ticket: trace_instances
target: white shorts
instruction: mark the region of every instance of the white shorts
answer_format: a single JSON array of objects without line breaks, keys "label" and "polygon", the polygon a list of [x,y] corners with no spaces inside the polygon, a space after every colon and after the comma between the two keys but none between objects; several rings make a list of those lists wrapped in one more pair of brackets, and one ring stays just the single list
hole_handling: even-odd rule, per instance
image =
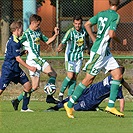
[{"label": "white shorts", "polygon": [[33,66],[37,68],[37,71],[35,72],[29,70],[29,74],[31,77],[34,76],[40,77],[40,72],[43,71],[44,71],[44,70],[48,65],[49,67],[49,63],[47,61],[43,60],[36,61],[32,60],[26,60],[26,62],[28,65]]},{"label": "white shorts", "polygon": [[101,70],[104,71],[105,74],[111,70],[113,70],[119,67],[118,63],[117,62],[114,58],[111,53],[107,56],[103,56],[99,55],[96,53],[91,51],[90,56],[90,58],[88,62],[86,63],[84,68],[82,69],[85,71],[90,74],[94,76],[98,74]]},{"label": "white shorts", "polygon": [[77,60],[79,61],[65,61],[65,67],[68,72],[73,72],[78,74],[80,72],[82,64],[83,61],[81,60]]}]

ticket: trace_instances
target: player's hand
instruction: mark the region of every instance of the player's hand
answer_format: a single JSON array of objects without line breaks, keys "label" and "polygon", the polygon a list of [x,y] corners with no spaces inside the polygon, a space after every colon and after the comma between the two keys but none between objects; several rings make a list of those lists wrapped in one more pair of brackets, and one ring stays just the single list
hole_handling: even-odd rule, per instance
[{"label": "player's hand", "polygon": [[124,39],[123,41],[123,45],[127,45],[127,39]]},{"label": "player's hand", "polygon": [[57,27],[54,28],[55,35],[59,35],[59,28]]},{"label": "player's hand", "polygon": [[56,51],[57,52],[61,52],[63,50],[61,48],[57,48]]},{"label": "player's hand", "polygon": [[56,52],[61,52],[63,49],[63,45],[64,44],[60,43],[56,50]]}]

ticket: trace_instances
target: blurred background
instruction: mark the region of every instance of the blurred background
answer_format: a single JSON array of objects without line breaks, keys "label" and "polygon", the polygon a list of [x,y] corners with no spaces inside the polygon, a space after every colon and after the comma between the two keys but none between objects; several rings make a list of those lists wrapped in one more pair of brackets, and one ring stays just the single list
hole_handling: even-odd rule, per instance
[{"label": "blurred background", "polygon": [[[88,19],[99,12],[99,11],[108,9],[108,0],[1,0],[0,3],[0,35],[0,53],[2,57],[5,49],[5,45],[7,40],[10,35],[9,27],[10,23],[14,20],[18,20],[19,19],[23,21],[24,25],[24,32],[28,27],[30,14],[36,13],[42,17],[41,29],[44,34],[49,37],[51,37],[52,36],[54,27],[57,26],[60,28],[60,33],[57,39],[53,44],[49,46],[42,42],[41,43],[41,48],[42,54],[46,53],[50,51],[54,52],[56,47],[57,47],[65,33],[71,26],[72,28],[72,20],[73,16],[77,15],[81,15],[83,18],[83,22],[87,21]],[[111,43],[111,51],[119,55],[133,55],[133,0],[121,0],[121,3],[118,9],[118,13],[119,13],[121,17],[121,21],[118,27],[117,34],[120,39],[127,39],[127,45],[119,44],[118,44],[114,42]],[[97,30],[95,26],[94,28],[94,32],[98,31]],[[50,57],[50,52],[49,55]]]}]

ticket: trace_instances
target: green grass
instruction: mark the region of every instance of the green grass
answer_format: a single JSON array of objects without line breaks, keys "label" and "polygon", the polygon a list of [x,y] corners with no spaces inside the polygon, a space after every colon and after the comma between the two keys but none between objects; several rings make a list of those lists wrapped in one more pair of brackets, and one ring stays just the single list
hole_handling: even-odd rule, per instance
[{"label": "green grass", "polygon": [[[0,110],[0,133],[132,133],[133,131],[133,107],[131,102],[126,102],[125,112],[125,116],[124,118],[120,118],[104,112],[94,112],[90,111],[82,112],[75,112],[74,114],[76,118],[72,119],[67,118],[66,113],[63,108],[59,111],[53,112],[49,112],[43,111],[46,109],[51,106],[53,106],[53,104],[46,104],[45,102],[35,101],[32,100],[30,103],[30,108],[34,110],[36,112],[30,113],[24,113],[20,112],[21,104],[18,111],[14,111],[10,102],[11,101],[1,101]],[[108,103],[104,102],[99,106],[104,109],[107,104]],[[119,108],[118,106],[118,102],[116,102],[116,107]]]},{"label": "green grass", "polygon": [[[34,110],[36,112],[32,113],[24,113],[20,112],[21,106],[20,104],[19,109],[18,111],[14,111],[11,104],[10,100],[17,97],[22,91],[22,86],[18,84],[19,85],[10,84],[5,91],[0,97],[0,133],[132,133],[133,131],[133,108],[132,97],[128,94],[126,90],[124,90],[124,94],[126,102],[125,107],[125,112],[124,110],[125,117],[123,118],[116,117],[110,114],[108,114],[104,112],[76,112],[74,113],[75,119],[71,119],[67,118],[66,113],[63,108],[57,112],[43,112],[49,107],[54,105],[52,104],[46,104],[45,100],[46,96],[43,91],[43,87],[46,83],[48,79],[48,75],[42,74],[41,75],[40,89],[34,93],[32,95],[30,104],[30,108]],[[48,62],[51,64],[56,71],[58,75],[56,84],[57,88],[57,92],[54,97],[58,97],[59,89],[63,80],[64,79],[66,75],[66,71],[64,67],[64,60],[49,60]],[[124,78],[128,83],[133,85],[132,82],[133,67],[133,62],[130,60],[117,60],[120,64],[125,66],[126,70],[124,76]],[[108,76],[101,73],[96,77],[97,78],[93,81],[96,82],[100,81],[106,76]],[[85,75],[85,73],[81,71],[79,75],[78,76],[78,83],[82,80]],[[107,103],[105,101],[99,106],[104,109],[106,107]],[[119,109],[119,105],[117,101],[116,104],[117,109]],[[26,73],[28,73],[28,69],[24,69]],[[83,64],[85,64],[86,60],[85,59]],[[0,67],[1,69],[1,64]]]}]

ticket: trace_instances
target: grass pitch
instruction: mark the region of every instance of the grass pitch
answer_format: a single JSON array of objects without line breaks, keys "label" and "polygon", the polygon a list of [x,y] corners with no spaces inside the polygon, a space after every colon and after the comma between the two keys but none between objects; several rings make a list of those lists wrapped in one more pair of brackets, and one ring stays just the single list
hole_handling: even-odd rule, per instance
[{"label": "grass pitch", "polygon": [[[65,109],[61,109],[60,111],[47,112],[46,109],[51,106],[53,106],[53,104],[47,104],[46,102],[42,101],[37,101],[31,100],[30,104],[30,108],[34,110],[36,112],[30,113],[32,112],[24,113],[20,112],[21,107],[21,103],[19,106],[19,110],[18,111],[14,111],[10,101],[1,101],[0,108],[0,133],[132,133],[133,131],[133,109],[132,102],[126,102],[125,110],[124,114],[126,114],[124,118],[117,117],[111,114],[105,113],[103,110],[102,112],[98,111],[75,112],[74,113],[75,119],[69,119],[66,115]],[[104,109],[108,103],[104,102],[99,106]],[[119,107],[119,105],[117,101],[116,104],[117,110]]]}]

